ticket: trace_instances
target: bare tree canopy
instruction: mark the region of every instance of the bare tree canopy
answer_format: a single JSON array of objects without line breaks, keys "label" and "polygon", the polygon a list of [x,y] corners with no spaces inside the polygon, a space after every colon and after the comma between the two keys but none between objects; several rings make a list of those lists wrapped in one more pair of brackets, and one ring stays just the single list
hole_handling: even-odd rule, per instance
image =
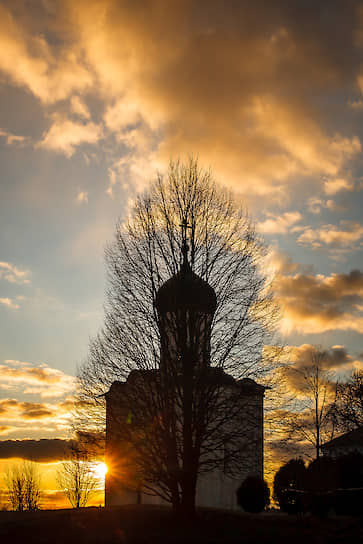
[{"label": "bare tree canopy", "polygon": [[34,462],[30,461],[25,461],[21,464],[17,464],[10,467],[7,472],[5,478],[9,501],[13,509],[19,511],[33,511],[39,509],[40,493],[40,475]]},{"label": "bare tree canopy", "polygon": [[89,454],[76,443],[73,443],[69,448],[67,458],[57,472],[57,481],[60,488],[69,501],[73,508],[85,507],[91,498],[95,493],[100,483],[98,478],[95,474],[94,464],[90,458]]},{"label": "bare tree canopy", "polygon": [[334,410],[334,414],[339,430],[344,431],[354,430],[359,427],[363,426],[363,371],[359,370],[355,371],[347,382],[343,382],[339,384],[337,392],[337,399]]},{"label": "bare tree canopy", "polygon": [[[80,397],[83,402],[96,406],[104,401],[103,395],[115,381],[128,382],[122,393],[123,414],[120,420],[120,432],[127,443],[132,444],[133,477],[142,481],[143,487],[159,494],[176,505],[186,500],[193,504],[197,474],[225,463],[232,472],[238,463],[244,426],[253,415],[243,410],[237,385],[242,378],[263,376],[270,368],[273,350],[264,350],[264,346],[271,342],[277,314],[270,288],[262,270],[265,249],[245,210],[231,193],[218,187],[209,172],[200,169],[192,158],[187,165],[172,161],[166,176],[159,175],[146,192],[138,197],[127,222],[118,224],[114,241],[106,248],[106,265],[108,276],[104,327],[91,344],[89,358],[80,370]],[[189,291],[163,295],[165,289],[176,289],[180,278],[195,284]],[[172,297],[179,297],[178,304],[173,305]]]},{"label": "bare tree canopy", "polygon": [[337,393],[337,387],[336,379],[332,372],[328,371],[325,364],[325,351],[319,346],[314,346],[310,352],[310,360],[304,364],[296,365],[285,368],[285,378],[289,380],[291,386],[296,392],[295,408],[287,418],[285,430],[290,441],[295,449],[300,448],[300,453],[312,446],[314,448],[316,459],[320,456],[321,445],[325,442],[332,439],[336,430],[335,422],[333,417]]}]

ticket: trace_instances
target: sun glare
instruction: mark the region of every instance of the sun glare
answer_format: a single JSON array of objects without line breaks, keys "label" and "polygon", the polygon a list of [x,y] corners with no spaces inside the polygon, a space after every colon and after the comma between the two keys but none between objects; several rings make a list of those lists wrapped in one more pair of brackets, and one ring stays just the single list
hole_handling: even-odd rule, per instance
[{"label": "sun glare", "polygon": [[107,466],[104,462],[100,462],[96,464],[95,468],[95,472],[98,477],[103,479],[105,476],[108,470]]}]

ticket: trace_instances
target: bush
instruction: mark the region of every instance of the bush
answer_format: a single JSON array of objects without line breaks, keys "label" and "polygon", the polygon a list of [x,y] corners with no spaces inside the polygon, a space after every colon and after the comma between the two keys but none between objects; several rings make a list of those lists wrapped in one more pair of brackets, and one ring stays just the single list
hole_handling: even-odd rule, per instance
[{"label": "bush", "polygon": [[281,494],[280,501],[280,509],[290,514],[298,514],[304,512],[306,509],[306,494],[303,490],[289,489],[284,489]]},{"label": "bush", "polygon": [[327,457],[321,457],[310,462],[307,469],[306,489],[313,493],[317,492],[318,493],[332,491],[338,487],[338,475],[337,464],[334,459]]},{"label": "bush", "polygon": [[261,512],[270,502],[270,491],[265,481],[260,476],[249,476],[244,481],[239,488],[237,492],[237,502],[239,506],[243,508],[246,512],[257,513]]},{"label": "bush", "polygon": [[362,516],[363,492],[363,488],[352,489],[339,489],[334,493],[333,500],[333,508],[338,515]]},{"label": "bush", "polygon": [[303,510],[303,502],[301,498],[301,494],[297,493],[304,490],[306,486],[307,471],[303,459],[292,459],[280,468],[275,475],[273,487],[274,491],[274,498],[278,503],[281,510],[291,513],[297,513]]},{"label": "bush", "polygon": [[352,452],[340,457],[336,460],[338,472],[338,488],[346,489],[351,488],[363,488],[363,455],[358,452]]}]

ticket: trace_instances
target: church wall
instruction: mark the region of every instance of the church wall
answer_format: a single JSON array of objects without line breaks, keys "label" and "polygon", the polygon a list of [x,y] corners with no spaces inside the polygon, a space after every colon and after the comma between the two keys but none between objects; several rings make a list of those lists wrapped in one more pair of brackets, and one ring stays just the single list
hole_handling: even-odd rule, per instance
[{"label": "church wall", "polygon": [[[253,394],[248,390],[241,396],[241,417],[240,422],[244,437],[241,443],[241,458],[240,471],[232,477],[225,473],[222,469],[213,471],[199,477],[197,488],[196,501],[197,506],[231,509],[237,509],[236,491],[246,477],[251,474],[256,474],[263,477],[263,393]],[[105,506],[111,506],[140,503],[147,504],[168,504],[159,497],[138,492],[132,489],[132,477],[128,461],[132,455],[129,446],[123,443],[118,431],[118,423],[120,415],[121,398],[120,391],[109,392],[106,397],[107,401],[106,424],[106,463],[109,467],[109,471],[106,476],[105,493]]]}]

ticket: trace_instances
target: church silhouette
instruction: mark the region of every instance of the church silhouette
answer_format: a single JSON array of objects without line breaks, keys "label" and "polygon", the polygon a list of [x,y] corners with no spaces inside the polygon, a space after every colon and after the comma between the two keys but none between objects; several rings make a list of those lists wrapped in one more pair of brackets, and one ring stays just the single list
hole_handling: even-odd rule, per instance
[{"label": "church silhouette", "polygon": [[[216,293],[209,283],[194,272],[188,259],[188,248],[186,240],[186,224],[184,230],[181,264],[177,273],[168,279],[157,291],[154,306],[160,334],[160,363],[157,369],[132,370],[125,381],[115,381],[106,394],[106,446],[105,453],[108,470],[105,483],[105,506],[111,506],[140,503],[151,504],[164,504],[163,493],[152,493],[138,470],[137,454],[130,433],[133,428],[137,428],[137,417],[133,412],[133,400],[138,401],[140,396],[157,393],[159,387],[166,387],[184,376],[202,377],[201,388],[206,381],[217,386],[224,396],[237,395],[243,428],[239,444],[239,458],[236,469],[232,473],[228,469],[228,443],[223,445],[224,450],[217,453],[226,460],[214,468],[199,475],[196,487],[196,506],[233,509],[237,507],[236,491],[248,474],[263,477],[263,402],[265,387],[248,378],[236,380],[219,368],[211,366],[211,328],[217,305]],[[155,437],[158,433],[157,413],[153,419]],[[178,406],[173,409],[178,420]]]}]

